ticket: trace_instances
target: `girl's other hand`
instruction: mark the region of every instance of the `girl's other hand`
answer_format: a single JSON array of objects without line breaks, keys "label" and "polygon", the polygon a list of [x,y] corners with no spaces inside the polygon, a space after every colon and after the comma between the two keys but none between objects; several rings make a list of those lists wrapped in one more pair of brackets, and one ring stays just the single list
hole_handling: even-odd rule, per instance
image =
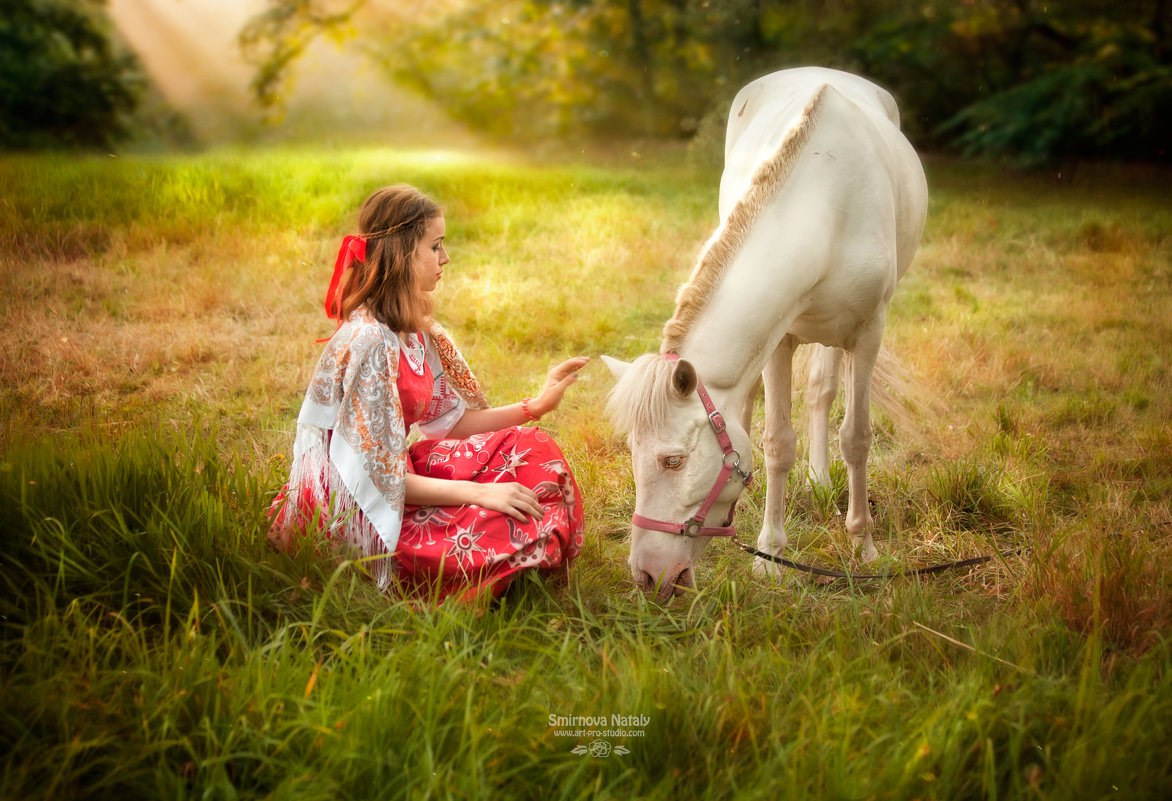
[{"label": "girl's other hand", "polygon": [[526,522],[531,518],[541,519],[544,512],[537,495],[533,490],[519,483],[507,483],[476,484],[477,490],[475,504],[485,509],[507,514],[521,522]]}]

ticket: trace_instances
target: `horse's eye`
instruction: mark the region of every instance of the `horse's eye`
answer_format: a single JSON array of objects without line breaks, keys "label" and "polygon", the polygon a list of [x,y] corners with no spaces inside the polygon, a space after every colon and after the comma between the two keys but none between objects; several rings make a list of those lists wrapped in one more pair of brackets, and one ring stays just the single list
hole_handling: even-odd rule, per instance
[{"label": "horse's eye", "polygon": [[669,456],[663,458],[662,463],[665,468],[670,469],[678,469],[683,463],[683,456]]}]

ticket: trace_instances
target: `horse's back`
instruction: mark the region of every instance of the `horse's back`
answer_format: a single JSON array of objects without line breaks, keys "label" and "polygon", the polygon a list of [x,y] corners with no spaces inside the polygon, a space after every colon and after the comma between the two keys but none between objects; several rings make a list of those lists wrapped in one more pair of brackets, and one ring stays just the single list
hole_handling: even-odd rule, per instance
[{"label": "horse's back", "polygon": [[866,79],[850,73],[821,67],[803,67],[776,72],[753,81],[740,90],[733,102],[729,117],[725,146],[725,168],[721,183],[720,202],[723,217],[744,192],[758,166],[775,155],[788,135],[803,122],[805,112],[824,87],[831,87],[849,102],[847,114],[861,114],[870,125],[858,125],[856,120],[846,119],[828,122],[852,130],[853,136],[864,137],[864,131],[887,141],[886,150],[893,143],[906,142],[899,130],[899,111],[894,99],[888,91]]},{"label": "horse's back", "polygon": [[843,194],[833,206],[851,212],[856,222],[869,219],[887,231],[875,231],[875,235],[893,239],[895,271],[902,276],[921,236],[927,209],[927,185],[917,153],[899,129],[899,111],[890,92],[862,77],[837,70],[815,67],[805,67],[774,72],[750,83],[738,93],[731,108],[726,139],[726,162],[720,188],[720,213],[723,220],[744,195],[760,165],[776,158],[786,141],[802,125],[812,130],[805,138],[803,159],[821,159],[821,166],[791,179],[789,189],[805,197],[808,190]]},{"label": "horse's back", "polygon": [[[737,144],[752,122],[768,114],[769,127],[784,133],[799,121],[804,107],[822,85],[831,85],[858,105],[879,109],[898,128],[900,124],[898,107],[892,95],[885,89],[860,76],[842,71],[819,67],[802,67],[775,72],[752,81],[740,90],[733,101],[726,133],[725,150],[726,157]],[[779,138],[771,151],[781,143]]]}]

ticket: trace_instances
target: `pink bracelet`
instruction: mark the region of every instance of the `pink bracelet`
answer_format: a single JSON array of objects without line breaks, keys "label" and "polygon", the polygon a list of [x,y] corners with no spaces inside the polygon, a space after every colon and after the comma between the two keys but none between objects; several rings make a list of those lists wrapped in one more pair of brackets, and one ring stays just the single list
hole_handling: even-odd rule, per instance
[{"label": "pink bracelet", "polygon": [[534,422],[538,422],[539,418],[533,415],[529,409],[529,403],[532,398],[524,398],[521,402],[522,411],[528,420]]}]

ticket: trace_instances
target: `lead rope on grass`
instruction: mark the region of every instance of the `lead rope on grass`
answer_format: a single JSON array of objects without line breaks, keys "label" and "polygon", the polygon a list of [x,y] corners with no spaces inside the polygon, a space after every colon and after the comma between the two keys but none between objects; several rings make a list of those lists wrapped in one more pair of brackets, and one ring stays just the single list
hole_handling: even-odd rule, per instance
[{"label": "lead rope on grass", "polygon": [[999,552],[995,555],[988,555],[891,573],[877,574],[869,574],[849,573],[830,570],[797,562],[759,550],[742,542],[734,537],[732,542],[746,552],[752,555],[789,568],[825,577],[857,580],[870,579],[887,579],[929,574],[981,564],[992,560],[997,557],[1004,558],[1020,554],[1023,549],[1017,549]]}]

